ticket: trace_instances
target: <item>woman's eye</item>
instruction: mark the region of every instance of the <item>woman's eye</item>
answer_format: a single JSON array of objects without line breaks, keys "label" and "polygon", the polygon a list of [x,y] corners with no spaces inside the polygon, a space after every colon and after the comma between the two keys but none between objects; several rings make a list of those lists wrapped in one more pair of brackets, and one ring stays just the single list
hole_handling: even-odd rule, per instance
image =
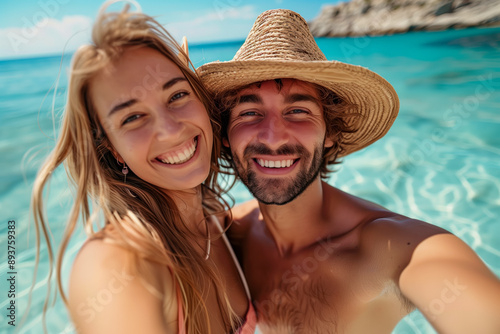
[{"label": "woman's eye", "polygon": [[170,101],[172,102],[177,100],[187,95],[189,95],[189,93],[187,92],[181,92],[177,93],[172,96]]},{"label": "woman's eye", "polygon": [[133,115],[126,118],[122,123],[122,125],[124,125],[133,121],[141,117],[140,115],[136,114],[137,115]]}]

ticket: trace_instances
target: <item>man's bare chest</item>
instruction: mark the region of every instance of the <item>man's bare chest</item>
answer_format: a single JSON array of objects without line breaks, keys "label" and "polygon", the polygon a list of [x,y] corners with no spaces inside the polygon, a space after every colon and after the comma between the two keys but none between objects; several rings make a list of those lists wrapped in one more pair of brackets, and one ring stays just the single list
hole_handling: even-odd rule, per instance
[{"label": "man's bare chest", "polygon": [[[252,257],[245,257],[244,268],[256,309],[259,315],[259,325],[264,333],[343,333],[346,326],[360,316],[381,297],[396,309],[400,307],[393,281],[386,274],[380,263],[367,264],[355,250],[348,251],[342,250],[334,243],[320,243],[302,254],[285,259],[268,250],[267,255],[254,253]],[[265,247],[261,247],[261,251],[266,252]]]}]

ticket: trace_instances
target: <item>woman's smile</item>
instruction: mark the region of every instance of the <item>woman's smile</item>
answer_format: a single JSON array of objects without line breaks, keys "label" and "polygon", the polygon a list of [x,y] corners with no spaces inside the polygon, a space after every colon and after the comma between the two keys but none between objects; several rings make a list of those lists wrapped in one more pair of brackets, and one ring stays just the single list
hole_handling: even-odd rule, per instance
[{"label": "woman's smile", "polygon": [[166,153],[161,155],[156,158],[156,160],[164,164],[177,165],[182,164],[190,160],[194,155],[197,148],[198,136],[197,136],[192,139],[184,144],[181,148],[174,150],[176,151]]}]

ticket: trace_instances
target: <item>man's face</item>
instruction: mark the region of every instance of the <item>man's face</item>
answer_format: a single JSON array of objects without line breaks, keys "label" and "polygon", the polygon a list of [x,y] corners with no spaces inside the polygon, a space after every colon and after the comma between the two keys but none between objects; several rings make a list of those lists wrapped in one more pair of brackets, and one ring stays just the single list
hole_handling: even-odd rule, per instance
[{"label": "man's face", "polygon": [[239,103],[231,110],[227,129],[228,139],[223,140],[224,145],[230,147],[237,172],[242,181],[259,201],[268,204],[286,204],[301,194],[318,175],[321,166],[324,147],[331,147],[334,143],[325,137],[326,127],[316,91],[311,85],[303,82],[284,78],[281,90],[274,80],[263,82],[259,88],[256,84],[238,93]]}]

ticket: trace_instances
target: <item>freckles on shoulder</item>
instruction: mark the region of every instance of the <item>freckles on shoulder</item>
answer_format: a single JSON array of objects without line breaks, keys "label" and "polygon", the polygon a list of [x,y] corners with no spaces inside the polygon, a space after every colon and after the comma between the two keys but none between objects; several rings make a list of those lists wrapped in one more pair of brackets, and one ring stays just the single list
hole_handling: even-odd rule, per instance
[{"label": "freckles on shoulder", "polygon": [[368,250],[367,254],[375,256],[381,261],[385,262],[391,268],[399,274],[409,263],[417,246],[429,237],[439,234],[449,234],[449,232],[436,226],[424,222],[395,214],[390,216],[375,219],[363,226],[361,245],[363,249]]}]

